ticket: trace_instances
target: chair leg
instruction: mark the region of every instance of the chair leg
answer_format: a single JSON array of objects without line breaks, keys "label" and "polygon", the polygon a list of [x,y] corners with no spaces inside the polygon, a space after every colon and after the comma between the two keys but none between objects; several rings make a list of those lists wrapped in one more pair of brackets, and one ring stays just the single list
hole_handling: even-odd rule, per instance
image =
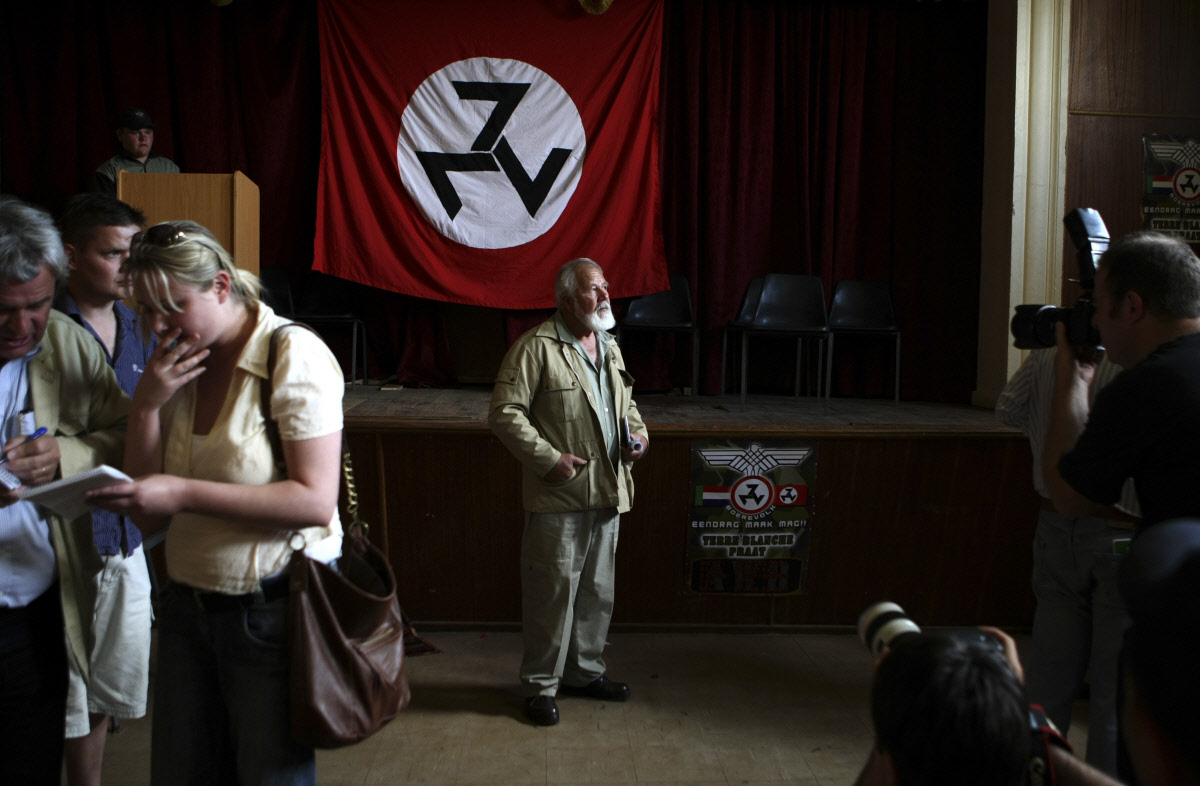
[{"label": "chair leg", "polygon": [[722,331],[722,346],[721,361],[720,384],[719,395],[725,395],[726,391],[725,385],[726,381],[726,352],[728,329],[724,328]]},{"label": "chair leg", "polygon": [[740,386],[740,402],[745,405],[747,396],[747,369],[748,343],[749,331],[742,331],[741,351]]},{"label": "chair leg", "polygon": [[824,336],[817,339],[818,355],[816,367],[816,378],[815,393],[817,398],[820,399],[823,388],[823,373],[826,361],[825,359],[826,345]]},{"label": "chair leg", "polygon": [[834,335],[831,331],[828,335],[828,347],[825,362],[825,379],[824,394],[827,401],[830,399],[831,391],[832,365],[834,348]]},{"label": "chair leg", "polygon": [[802,364],[803,354],[803,337],[798,337],[796,348],[796,364],[794,386],[794,397],[799,397],[803,366]]},{"label": "chair leg", "polygon": [[896,333],[896,349],[895,364],[896,368],[895,373],[895,386],[894,401],[899,403],[900,367],[900,348],[901,338],[900,333]]},{"label": "chair leg", "polygon": [[692,396],[698,396],[699,390],[699,378],[700,346],[700,334],[698,329],[692,330]]}]

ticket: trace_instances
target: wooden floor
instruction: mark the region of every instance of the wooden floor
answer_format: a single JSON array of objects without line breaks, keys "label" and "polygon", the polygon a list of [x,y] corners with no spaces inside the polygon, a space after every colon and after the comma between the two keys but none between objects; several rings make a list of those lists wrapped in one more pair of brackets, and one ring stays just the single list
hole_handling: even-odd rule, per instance
[{"label": "wooden floor", "polygon": [[[924,436],[943,434],[957,436],[1010,435],[1017,432],[996,422],[992,410],[966,406],[878,400],[776,396],[749,396],[744,405],[737,396],[680,396],[647,393],[634,398],[652,434],[658,430],[680,436],[749,431],[766,438],[775,433],[791,436],[800,430],[807,436],[822,437],[877,435]],[[452,389],[387,389],[371,386],[347,386],[344,403],[347,429],[420,430],[485,430],[491,386],[468,387]]]}]

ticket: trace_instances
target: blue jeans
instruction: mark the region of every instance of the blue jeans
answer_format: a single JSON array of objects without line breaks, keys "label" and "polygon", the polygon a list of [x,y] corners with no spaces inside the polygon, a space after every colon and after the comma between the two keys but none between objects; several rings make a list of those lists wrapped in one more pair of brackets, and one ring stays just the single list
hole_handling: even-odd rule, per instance
[{"label": "blue jeans", "polygon": [[1090,678],[1087,762],[1109,774],[1116,776],[1118,657],[1129,618],[1116,581],[1121,558],[1114,553],[1113,540],[1131,538],[1132,530],[1109,527],[1105,520],[1094,518],[1071,519],[1051,511],[1041,511],[1035,536],[1033,586],[1037,601],[1032,634],[1033,651],[1027,669],[1027,687],[1031,701],[1043,705],[1047,715],[1064,734],[1069,727],[1072,707],[1086,673]]},{"label": "blue jeans", "polygon": [[286,625],[288,598],[240,602],[231,598],[220,598],[225,608],[206,607],[193,589],[173,583],[164,590],[160,603],[151,754],[152,783],[158,786],[226,785],[257,786],[308,786],[316,783],[314,749],[295,743],[291,738]]}]

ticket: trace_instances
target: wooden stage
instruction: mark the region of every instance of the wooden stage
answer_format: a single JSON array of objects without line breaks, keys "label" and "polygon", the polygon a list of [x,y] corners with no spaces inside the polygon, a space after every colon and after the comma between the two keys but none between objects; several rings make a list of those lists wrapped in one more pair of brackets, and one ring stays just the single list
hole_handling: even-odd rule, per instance
[{"label": "wooden stage", "polygon": [[[764,630],[851,625],[865,605],[884,598],[899,602],[920,625],[994,624],[1020,629],[1030,625],[1033,605],[1030,582],[1032,538],[1039,502],[1032,488],[1030,451],[1023,435],[996,422],[990,409],[905,402],[751,396],[744,406],[737,397],[641,395],[635,398],[651,433],[650,451],[634,468],[636,495],[633,510],[622,518],[614,626],[648,629]],[[523,522],[518,465],[485,425],[491,387],[389,390],[349,385],[345,397],[346,431],[354,453],[362,514],[395,566],[405,612],[425,625],[509,627],[519,625],[519,546]],[[693,445],[706,438],[731,441],[780,440],[817,449],[816,469],[808,480],[812,514],[802,591],[795,594],[715,594],[694,591],[689,583],[687,554],[697,485],[693,477]]]},{"label": "wooden stage", "polygon": [[[1010,436],[1018,432],[997,422],[991,410],[964,406],[878,400],[750,395],[744,405],[737,396],[683,396],[643,393],[634,398],[653,438],[656,433],[684,436],[733,433],[765,438],[798,436],[825,438],[871,434],[878,436]],[[401,431],[415,430],[484,431],[492,386],[452,389],[409,389],[383,390],[376,386],[347,386],[344,409],[348,427]]]}]

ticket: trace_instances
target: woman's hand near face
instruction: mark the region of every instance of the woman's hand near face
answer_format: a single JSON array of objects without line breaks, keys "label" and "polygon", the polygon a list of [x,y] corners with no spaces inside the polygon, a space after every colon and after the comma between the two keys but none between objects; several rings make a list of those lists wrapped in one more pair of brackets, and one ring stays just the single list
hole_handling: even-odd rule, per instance
[{"label": "woman's hand near face", "polygon": [[208,349],[196,349],[200,338],[194,334],[183,338],[180,329],[174,329],[162,337],[158,346],[150,357],[147,367],[133,395],[133,407],[143,410],[156,410],[161,408],[177,390],[203,373],[205,367],[199,364],[211,354]]}]

